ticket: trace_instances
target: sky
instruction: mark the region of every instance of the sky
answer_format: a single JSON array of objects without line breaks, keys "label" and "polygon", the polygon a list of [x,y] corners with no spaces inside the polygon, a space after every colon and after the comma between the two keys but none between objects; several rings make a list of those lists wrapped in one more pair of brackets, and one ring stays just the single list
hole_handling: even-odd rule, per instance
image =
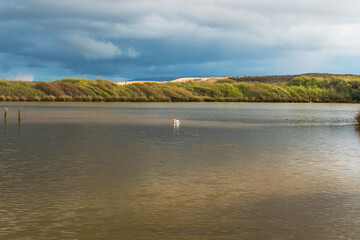
[{"label": "sky", "polygon": [[30,81],[49,81],[70,77],[94,79],[103,78],[115,81],[144,78],[174,77],[266,75],[318,72],[360,74],[360,1],[354,0],[270,0],[100,0],[0,0],[0,78]]}]

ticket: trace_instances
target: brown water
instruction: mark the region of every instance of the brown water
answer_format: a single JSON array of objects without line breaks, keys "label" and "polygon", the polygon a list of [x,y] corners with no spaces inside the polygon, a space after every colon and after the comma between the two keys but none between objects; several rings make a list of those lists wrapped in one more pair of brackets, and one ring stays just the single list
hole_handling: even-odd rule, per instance
[{"label": "brown water", "polygon": [[[295,104],[165,103],[22,103],[22,121],[19,127],[16,121],[17,102],[9,105],[9,115],[6,127],[1,118],[0,135],[0,239],[40,239],[198,239],[317,240],[360,239],[360,135],[352,124],[359,105],[332,104]],[[181,120],[180,126],[174,128],[171,121],[175,116]]]}]

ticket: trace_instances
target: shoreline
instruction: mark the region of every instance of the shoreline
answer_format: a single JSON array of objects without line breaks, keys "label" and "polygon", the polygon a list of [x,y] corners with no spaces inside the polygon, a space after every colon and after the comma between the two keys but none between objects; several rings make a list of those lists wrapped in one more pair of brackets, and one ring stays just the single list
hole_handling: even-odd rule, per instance
[{"label": "shoreline", "polygon": [[118,98],[104,98],[80,99],[76,98],[72,99],[67,97],[63,98],[56,98],[41,100],[28,99],[16,100],[5,100],[0,101],[0,103],[4,103],[9,102],[9,103],[24,102],[70,102],[78,103],[83,102],[109,102],[127,103],[125,102],[134,103],[138,102],[141,103],[201,103],[199,102],[208,103],[206,102],[213,103],[310,103],[308,104],[315,103],[331,103],[338,104],[336,103],[349,104],[360,104],[360,101],[263,101],[259,100],[251,101],[247,101],[243,99],[223,98],[224,99],[214,98],[194,98],[190,100],[184,99],[178,99],[174,100],[168,99],[145,99],[141,98],[135,99],[124,99],[120,97]]}]

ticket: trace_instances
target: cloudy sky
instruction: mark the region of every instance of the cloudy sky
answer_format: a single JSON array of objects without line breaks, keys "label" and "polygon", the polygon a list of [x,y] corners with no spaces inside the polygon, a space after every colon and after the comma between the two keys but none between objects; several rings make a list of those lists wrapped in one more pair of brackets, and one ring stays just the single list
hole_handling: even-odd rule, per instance
[{"label": "cloudy sky", "polygon": [[315,72],[348,73],[360,73],[360,1],[353,0],[224,0],[42,0],[0,0],[0,78],[30,80],[53,80],[66,77],[103,78],[116,81],[126,79],[160,77],[194,76],[253,75],[284,74]]}]

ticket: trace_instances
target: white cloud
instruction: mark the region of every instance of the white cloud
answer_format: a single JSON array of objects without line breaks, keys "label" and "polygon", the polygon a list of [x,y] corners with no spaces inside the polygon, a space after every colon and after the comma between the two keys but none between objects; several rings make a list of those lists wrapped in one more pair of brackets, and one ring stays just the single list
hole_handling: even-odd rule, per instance
[{"label": "white cloud", "polygon": [[[109,41],[92,39],[84,36],[100,36],[106,39],[169,39],[186,40],[195,38],[204,41],[218,41],[227,45],[229,42],[233,45],[245,44],[275,47],[280,46],[290,46],[296,50],[308,47],[325,48],[329,42],[336,42],[338,49],[344,48],[344,54],[348,53],[348,48],[353,44],[357,49],[358,29],[357,25],[360,21],[358,13],[360,2],[355,0],[345,0],[340,3],[338,0],[271,0],[226,0],[174,0],[170,1],[162,0],[139,0],[135,1],[125,0],[67,0],[52,2],[44,0],[19,0],[18,4],[8,3],[8,10],[13,10],[17,20],[21,16],[19,8],[26,12],[36,8],[24,15],[31,15],[35,18],[46,18],[50,21],[41,21],[36,24],[48,27],[52,24],[58,29],[60,25],[63,33],[80,32],[84,35],[70,35],[64,38],[66,42],[87,59],[110,59],[118,57],[127,57],[136,58],[139,54],[134,50],[123,50]],[[343,28],[347,28],[346,40],[339,41],[338,32]],[[347,27],[352,24],[352,29]]]},{"label": "white cloud", "polygon": [[134,49],[134,48],[130,47],[126,52],[126,55],[130,57],[131,58],[135,58],[139,56],[140,54],[139,52]]},{"label": "white cloud", "polygon": [[[3,51],[13,51],[13,56],[37,57],[42,55],[44,61],[53,61],[74,71],[117,74],[127,71],[135,75],[152,65],[157,73],[166,66],[177,66],[182,72],[192,64],[203,64],[207,67],[206,63],[233,61],[243,64],[245,69],[265,69],[266,61],[273,61],[273,65],[269,64],[268,71],[272,71],[274,65],[280,71],[286,73],[289,68],[286,63],[292,62],[300,72],[317,69],[328,64],[328,59],[333,59],[346,67],[351,63],[340,62],[339,58],[350,58],[353,63],[360,55],[360,16],[358,12],[360,1],[354,0],[271,0],[151,0],[64,0],[60,1],[34,0],[0,1],[0,24],[4,34],[0,41]],[[76,60],[64,47],[85,58]],[[141,61],[128,61],[119,58],[137,58],[141,53]],[[85,60],[110,60],[114,61],[104,61],[103,65]],[[25,37],[19,38],[19,34],[30,30]],[[357,67],[348,67],[349,71],[360,71]],[[13,33],[14,41],[8,40],[9,33]],[[188,61],[189,65],[182,67],[183,62]],[[8,70],[5,63],[2,71]],[[169,69],[169,75],[175,70]],[[59,37],[62,41],[59,46]],[[217,67],[209,67],[209,70]]]},{"label": "white cloud", "polygon": [[8,80],[12,80],[25,81],[32,81],[34,80],[34,76],[30,74],[19,74],[15,75],[5,75],[4,78]]},{"label": "white cloud", "polygon": [[107,59],[112,59],[118,57],[125,57],[136,58],[139,54],[135,49],[131,48],[125,51],[120,49],[110,41],[102,41],[96,40],[86,37],[75,35],[70,35],[62,38],[62,40],[66,43],[72,48],[83,56],[88,60]]},{"label": "white cloud", "polygon": [[[87,0],[84,8],[84,0],[65,0],[53,3],[59,7],[69,9],[68,14],[79,16],[73,27],[81,29],[86,34],[96,34],[111,39],[172,39],[188,41],[195,39],[201,41],[217,41],[221,44],[230,45],[255,45],[271,47],[290,47],[295,50],[308,49],[320,50],[335,45],[339,54],[349,54],[349,48],[358,49],[358,42],[360,15],[357,14],[357,10],[360,6],[360,2],[353,0],[346,0],[342,2],[335,0],[306,0],[300,1],[296,0],[249,0],[174,0],[170,1],[160,0],[149,1],[145,0],[130,1],[126,0],[107,0],[101,1]],[[139,56],[131,51],[122,50],[109,41],[100,41],[72,35],[68,40],[75,46],[80,53],[88,59],[107,59],[121,56],[134,57]],[[48,5],[47,1],[39,0],[36,2]],[[342,35],[346,30],[346,36]]]}]

